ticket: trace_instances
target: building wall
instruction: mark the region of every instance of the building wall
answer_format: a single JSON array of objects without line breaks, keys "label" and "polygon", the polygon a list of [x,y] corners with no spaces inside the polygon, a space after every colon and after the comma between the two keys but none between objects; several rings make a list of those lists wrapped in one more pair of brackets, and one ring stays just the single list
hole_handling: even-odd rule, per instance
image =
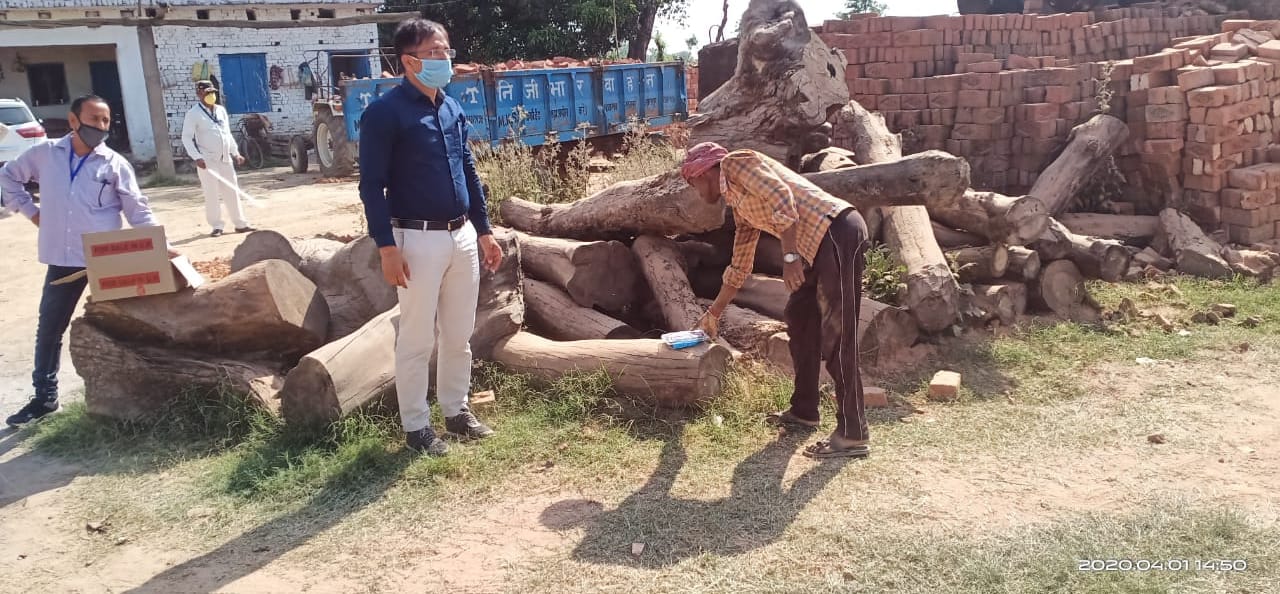
[{"label": "building wall", "polygon": [[0,84],[0,98],[21,98],[29,104],[33,113],[39,118],[66,118],[70,103],[39,106],[32,104],[29,83],[26,72],[20,72],[17,67],[19,56],[23,64],[54,63],[63,63],[70,99],[93,92],[89,68],[89,61],[116,61],[115,48],[111,45],[95,45],[71,47],[0,47],[0,72],[4,72]]},{"label": "building wall", "polygon": [[[212,73],[220,79],[219,54],[266,54],[267,69],[277,67],[282,71],[277,87],[269,90],[271,112],[265,114],[271,121],[273,134],[309,133],[312,125],[311,105],[298,78],[298,65],[313,56],[310,50],[359,50],[376,48],[378,40],[377,26],[372,24],[333,28],[266,29],[161,27],[154,30],[171,141],[177,157],[185,156],[180,140],[182,123],[186,112],[196,101],[191,73],[194,65],[207,60]],[[232,115],[234,122],[240,117]]]},{"label": "building wall", "polygon": [[[32,29],[0,29],[0,48],[20,48],[25,60],[27,48],[47,48],[56,55],[74,55],[82,46],[102,46],[113,47],[121,82],[125,112],[133,157],[142,160],[155,158],[154,136],[149,113],[137,31],[133,27],[104,26],[92,28],[84,27],[61,28],[54,33],[48,30]],[[73,98],[77,93],[76,80],[88,81],[88,68],[84,66],[83,76],[76,75],[74,67],[68,67],[69,90]],[[66,107],[52,107],[36,112],[43,117],[65,117]],[[0,59],[5,71],[7,85],[9,77],[14,75],[11,61]],[[18,97],[27,98],[30,94],[23,77]]]}]

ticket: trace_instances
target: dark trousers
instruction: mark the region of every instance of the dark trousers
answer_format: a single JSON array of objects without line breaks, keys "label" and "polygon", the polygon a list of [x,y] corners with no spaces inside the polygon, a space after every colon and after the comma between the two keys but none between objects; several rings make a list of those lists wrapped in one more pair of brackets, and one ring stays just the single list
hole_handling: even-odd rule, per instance
[{"label": "dark trousers", "polygon": [[64,335],[75,312],[80,298],[87,285],[87,278],[82,278],[68,284],[54,285],[49,283],[84,269],[49,265],[47,272],[40,305],[34,359],[34,369],[32,377],[36,400],[54,403],[58,397],[58,380]]},{"label": "dark trousers", "polygon": [[819,379],[821,362],[825,359],[828,371],[834,382],[838,414],[836,435],[853,440],[869,440],[869,432],[864,409],[864,397],[859,365],[857,333],[865,265],[865,253],[869,246],[866,223],[857,211],[850,209],[835,217],[814,261],[806,270],[804,285],[792,294],[785,310],[795,374],[795,389],[791,401],[791,412],[804,420],[819,420]]}]

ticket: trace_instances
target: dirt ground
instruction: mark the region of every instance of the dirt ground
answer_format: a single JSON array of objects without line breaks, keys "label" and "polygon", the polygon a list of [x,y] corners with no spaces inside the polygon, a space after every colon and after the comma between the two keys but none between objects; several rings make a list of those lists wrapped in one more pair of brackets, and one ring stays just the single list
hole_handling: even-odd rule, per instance
[{"label": "dirt ground", "polygon": [[[384,498],[333,522],[238,523],[209,535],[201,508],[182,509],[152,521],[165,527],[134,531],[115,527],[101,536],[86,529],[86,521],[102,521],[86,503],[108,487],[172,492],[182,469],[162,469],[139,476],[112,476],[31,451],[20,432],[0,432],[0,591],[141,592],[349,592],[449,590],[455,592],[599,591],[593,584],[611,583],[633,591],[731,591],[725,584],[688,585],[682,581],[727,565],[758,572],[782,558],[813,565],[814,576],[830,575],[818,561],[803,560],[824,544],[811,536],[838,531],[848,535],[842,546],[823,553],[850,566],[894,560],[858,558],[865,541],[892,529],[907,533],[959,531],[990,535],[1009,528],[1051,522],[1078,512],[1122,512],[1159,497],[1184,497],[1202,505],[1236,505],[1273,528],[1280,519],[1280,394],[1275,383],[1280,351],[1260,348],[1237,354],[1217,353],[1196,363],[1137,366],[1132,361],[1094,366],[1078,379],[1083,388],[1079,399],[1026,407],[1028,424],[987,440],[1004,445],[957,460],[947,444],[930,442],[926,431],[968,431],[963,408],[932,407],[891,431],[889,442],[873,462],[847,466],[819,464],[797,455],[797,444],[779,439],[739,466],[761,462],[778,476],[761,488],[738,493],[738,471],[727,481],[732,461],[691,459],[690,466],[711,466],[726,479],[720,488],[690,490],[675,471],[663,490],[644,478],[653,468],[639,468],[623,483],[570,488],[547,473],[512,477],[512,487],[475,500],[407,502],[392,489]],[[0,220],[1,265],[0,404],[6,411],[26,399],[41,270],[35,259],[35,228],[20,218]],[[296,237],[353,232],[358,224],[354,183],[312,184],[316,179],[279,170],[245,175],[244,188],[262,200],[251,212],[253,225]],[[148,192],[174,243],[196,261],[230,255],[239,237],[208,238],[197,188],[179,187]],[[597,550],[635,528],[637,520],[657,524],[688,522],[696,548],[716,554],[625,565]],[[776,511],[778,521],[753,532],[699,524],[701,515],[743,504],[742,515],[756,517],[762,504]],[[64,358],[63,393],[75,399],[78,381]],[[448,506],[448,511],[417,523],[414,507]],[[870,591],[847,586],[822,588],[807,591]],[[1168,444],[1150,444],[1147,435],[1162,433]],[[744,479],[768,482],[765,471]]]},{"label": "dirt ground", "polygon": [[[0,311],[0,409],[7,416],[33,394],[30,378],[38,309],[45,268],[38,262],[36,240],[38,230],[23,217],[15,215],[0,221],[0,276],[0,301],[4,306]],[[289,237],[308,237],[327,232],[354,233],[359,223],[358,196],[355,182],[317,184],[319,173],[294,174],[286,168],[248,172],[241,177],[243,190],[259,199],[256,207],[245,207],[252,226],[280,231]],[[197,184],[146,190],[153,208],[175,247],[194,261],[230,256],[241,237],[234,234],[212,239],[205,218],[202,195]],[[64,350],[60,387],[68,402],[78,400],[82,382],[74,372],[69,354]]]}]

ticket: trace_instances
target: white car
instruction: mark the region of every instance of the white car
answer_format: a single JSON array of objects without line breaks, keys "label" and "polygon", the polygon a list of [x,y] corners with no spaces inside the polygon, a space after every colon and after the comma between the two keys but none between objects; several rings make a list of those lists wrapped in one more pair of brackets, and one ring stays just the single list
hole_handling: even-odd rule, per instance
[{"label": "white car", "polygon": [[45,140],[46,132],[40,121],[35,118],[25,102],[19,99],[0,99],[0,164],[14,159],[28,148]]}]

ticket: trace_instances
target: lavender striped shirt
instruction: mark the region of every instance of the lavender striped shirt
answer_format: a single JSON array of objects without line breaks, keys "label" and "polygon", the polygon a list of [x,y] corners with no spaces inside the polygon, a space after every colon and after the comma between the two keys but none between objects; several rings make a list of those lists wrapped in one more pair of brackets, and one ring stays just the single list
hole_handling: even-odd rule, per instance
[{"label": "lavender striped shirt", "polygon": [[[82,157],[72,157],[72,135],[55,141],[51,140],[32,147],[0,169],[0,202],[6,210],[20,212],[28,218],[40,215],[38,256],[41,264],[71,267],[85,267],[82,234],[122,229],[122,214],[132,227],[145,227],[158,225],[146,198],[139,188],[134,170],[125,158],[102,144],[87,156],[72,183],[72,160],[79,167]],[[38,206],[24,187],[27,182],[39,182],[41,199]]]}]

